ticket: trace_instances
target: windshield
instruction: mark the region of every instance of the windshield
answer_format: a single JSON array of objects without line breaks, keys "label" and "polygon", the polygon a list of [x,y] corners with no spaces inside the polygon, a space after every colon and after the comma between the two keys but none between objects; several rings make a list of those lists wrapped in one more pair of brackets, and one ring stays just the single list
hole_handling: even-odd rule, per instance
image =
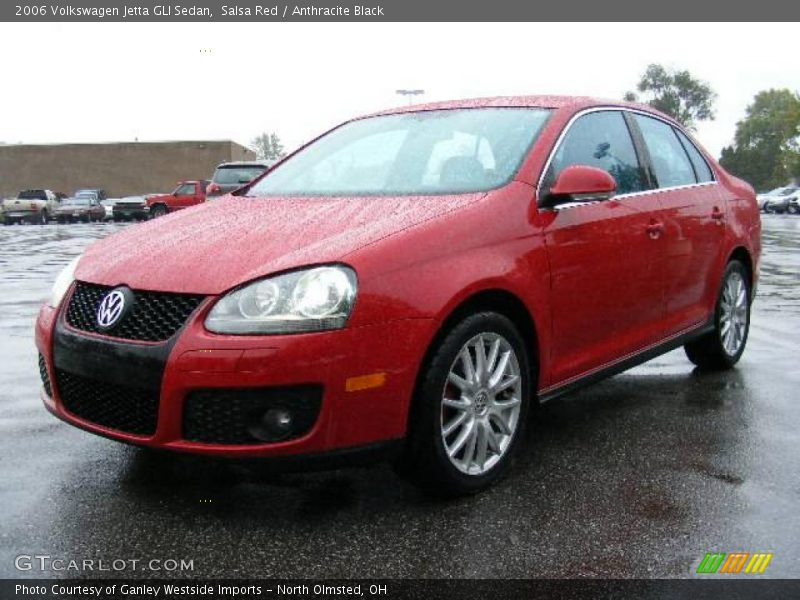
[{"label": "windshield", "polygon": [[350,122],[329,133],[278,166],[248,191],[247,196],[360,196],[445,194],[483,191],[504,185],[514,175],[549,114],[549,110],[525,108],[486,108],[426,111],[368,118]]},{"label": "windshield", "polygon": [[218,168],[213,178],[214,183],[225,185],[229,185],[233,184],[240,185],[248,183],[263,172],[267,168],[259,166],[240,166],[238,167],[224,167]]}]

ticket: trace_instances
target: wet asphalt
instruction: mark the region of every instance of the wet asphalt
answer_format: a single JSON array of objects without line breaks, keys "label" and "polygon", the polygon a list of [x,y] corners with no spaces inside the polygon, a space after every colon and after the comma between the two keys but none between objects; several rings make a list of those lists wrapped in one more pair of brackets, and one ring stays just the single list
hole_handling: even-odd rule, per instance
[{"label": "wet asphalt", "polygon": [[[536,413],[526,449],[509,478],[478,496],[446,502],[429,498],[398,478],[387,465],[317,473],[274,475],[254,463],[231,462],[149,452],[90,435],[56,420],[42,408],[32,331],[34,317],[58,270],[90,242],[124,226],[113,224],[0,227],[0,577],[128,576],[259,577],[690,577],[705,552],[774,552],[765,577],[800,577],[800,225],[800,217],[764,216],[764,256],[748,347],[737,370],[720,374],[698,373],[679,350],[545,407]],[[117,572],[17,571],[15,556],[41,554],[63,559],[193,560],[193,571],[124,570]]]}]

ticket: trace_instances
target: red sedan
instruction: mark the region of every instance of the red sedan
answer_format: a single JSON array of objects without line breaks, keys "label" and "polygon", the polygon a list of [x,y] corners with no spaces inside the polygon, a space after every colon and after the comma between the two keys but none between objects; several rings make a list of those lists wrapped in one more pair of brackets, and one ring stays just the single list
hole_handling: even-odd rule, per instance
[{"label": "red sedan", "polygon": [[60,275],[36,325],[44,405],[60,419],[94,433],[130,443],[185,452],[350,464],[357,458],[389,456],[416,482],[451,494],[482,490],[506,472],[523,439],[531,407],[680,346],[701,369],[728,369],[738,361],[745,349],[760,254],[760,221],[753,188],[725,172],[675,121],[647,107],[582,98],[521,97],[448,102],[393,110],[349,121],[317,139],[235,194],[99,240]]}]

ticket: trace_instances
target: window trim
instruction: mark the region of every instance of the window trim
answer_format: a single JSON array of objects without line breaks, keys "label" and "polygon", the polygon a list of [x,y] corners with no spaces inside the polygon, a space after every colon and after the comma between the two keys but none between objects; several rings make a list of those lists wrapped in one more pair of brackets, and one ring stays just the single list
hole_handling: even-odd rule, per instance
[{"label": "window trim", "polygon": [[[564,127],[553,145],[543,166],[536,184],[537,206],[542,198],[542,186],[547,172],[555,155],[573,124],[582,116],[596,112],[615,111],[622,112],[627,124],[629,122],[624,113],[638,114],[655,119],[675,128],[676,124],[658,115],[646,111],[624,106],[604,105],[587,108],[579,111],[572,116]],[[711,171],[712,181],[675,186],[663,187],[656,187],[643,191],[614,195],[611,199],[631,198],[647,194],[660,193],[675,190],[714,185],[718,185],[718,179],[716,171],[706,159],[704,153],[697,149]],[[640,165],[647,171],[648,175],[652,172],[652,162],[645,146],[644,153],[638,157],[647,161],[647,165]],[[643,136],[634,120],[632,119],[636,132],[630,131],[633,145],[638,148],[639,142],[636,135]],[[560,207],[543,207],[538,205],[539,210],[558,211]],[[595,202],[580,203],[580,205],[595,204]],[[682,144],[680,138],[674,134],[678,141]],[[655,180],[648,181],[652,186]],[[684,149],[689,161],[688,152]]]},{"label": "window trim", "polygon": [[688,156],[696,177],[698,183],[711,183],[709,182],[699,182],[700,176],[689,151],[684,140],[693,148],[706,166],[711,175],[712,181],[716,181],[716,176],[712,167],[701,150],[697,146],[687,133],[673,124],[672,128],[675,135],[683,147]]}]

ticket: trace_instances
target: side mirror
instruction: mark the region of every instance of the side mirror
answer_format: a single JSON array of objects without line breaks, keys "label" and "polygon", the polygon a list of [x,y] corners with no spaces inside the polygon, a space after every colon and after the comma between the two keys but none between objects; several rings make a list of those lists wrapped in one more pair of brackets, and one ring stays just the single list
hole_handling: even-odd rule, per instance
[{"label": "side mirror", "polygon": [[552,207],[571,202],[586,202],[611,199],[616,190],[616,182],[609,173],[601,169],[585,165],[574,165],[565,168],[559,173],[554,183],[543,200],[542,207]]}]

